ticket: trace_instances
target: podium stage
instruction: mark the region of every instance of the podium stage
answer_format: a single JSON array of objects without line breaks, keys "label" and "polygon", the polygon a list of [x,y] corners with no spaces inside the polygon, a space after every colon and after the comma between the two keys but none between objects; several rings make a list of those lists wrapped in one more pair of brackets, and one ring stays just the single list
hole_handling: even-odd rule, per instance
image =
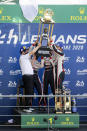
[{"label": "podium stage", "polygon": [[53,109],[51,108],[50,107],[49,113],[48,115],[47,111],[45,111],[41,110],[41,112],[37,107],[32,113],[28,113],[21,111],[23,110],[18,109],[14,109],[14,113],[15,117],[14,118],[15,124],[20,126],[20,128],[79,128],[79,115],[78,113],[64,114],[58,114],[54,113]]}]

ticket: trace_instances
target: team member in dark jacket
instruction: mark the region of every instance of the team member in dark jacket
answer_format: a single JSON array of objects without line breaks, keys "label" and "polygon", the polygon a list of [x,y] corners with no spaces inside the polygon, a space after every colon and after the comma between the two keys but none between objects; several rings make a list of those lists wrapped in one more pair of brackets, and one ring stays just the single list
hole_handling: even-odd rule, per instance
[{"label": "team member in dark jacket", "polygon": [[[55,90],[54,83],[54,79],[53,66],[53,62],[52,57],[42,57],[42,60],[41,60],[45,68],[44,74],[43,77],[43,93],[44,95],[48,95],[48,87],[50,83],[51,89],[53,94],[55,95]],[[47,99],[48,98],[44,97],[44,106],[48,105],[47,104]]]}]

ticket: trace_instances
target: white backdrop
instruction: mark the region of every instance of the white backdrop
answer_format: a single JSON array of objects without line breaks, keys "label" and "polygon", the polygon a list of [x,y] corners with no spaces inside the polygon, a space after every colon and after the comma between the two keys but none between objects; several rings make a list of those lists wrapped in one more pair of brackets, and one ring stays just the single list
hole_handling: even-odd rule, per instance
[{"label": "white backdrop", "polygon": [[50,5],[56,4],[60,4],[58,5],[63,4],[61,5],[65,4],[64,5],[76,4],[80,5],[83,4],[87,4],[87,0],[38,0],[38,4],[52,4]]}]

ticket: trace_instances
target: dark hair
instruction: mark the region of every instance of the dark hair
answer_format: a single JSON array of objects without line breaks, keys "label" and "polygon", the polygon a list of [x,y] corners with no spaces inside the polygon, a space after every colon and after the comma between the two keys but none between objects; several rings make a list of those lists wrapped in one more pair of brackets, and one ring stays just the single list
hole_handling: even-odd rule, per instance
[{"label": "dark hair", "polygon": [[37,60],[39,56],[37,51],[34,55],[36,56],[36,58]]},{"label": "dark hair", "polygon": [[44,33],[47,33],[48,32],[48,28],[44,28]]}]

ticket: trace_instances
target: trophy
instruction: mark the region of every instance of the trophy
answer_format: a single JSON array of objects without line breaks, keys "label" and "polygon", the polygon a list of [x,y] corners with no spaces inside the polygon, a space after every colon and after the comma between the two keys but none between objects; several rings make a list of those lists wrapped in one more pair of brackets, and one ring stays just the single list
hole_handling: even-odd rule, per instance
[{"label": "trophy", "polygon": [[71,113],[71,102],[70,89],[65,89],[64,96],[65,94],[64,99],[64,112],[67,113]]},{"label": "trophy", "polygon": [[44,13],[44,17],[40,19],[40,21],[38,33],[38,39],[40,36],[40,39],[41,47],[38,51],[39,56],[44,56],[49,57],[51,49],[50,49],[48,45],[49,41],[49,40],[52,36],[53,32],[54,24],[55,23],[52,18],[53,14],[53,11],[50,9],[46,9]]},{"label": "trophy", "polygon": [[[55,97],[55,112],[58,113],[62,113],[62,100],[63,100],[61,96],[56,96]],[[61,95],[62,94],[61,89],[56,88],[58,89],[55,90],[55,94],[57,95]]]}]

